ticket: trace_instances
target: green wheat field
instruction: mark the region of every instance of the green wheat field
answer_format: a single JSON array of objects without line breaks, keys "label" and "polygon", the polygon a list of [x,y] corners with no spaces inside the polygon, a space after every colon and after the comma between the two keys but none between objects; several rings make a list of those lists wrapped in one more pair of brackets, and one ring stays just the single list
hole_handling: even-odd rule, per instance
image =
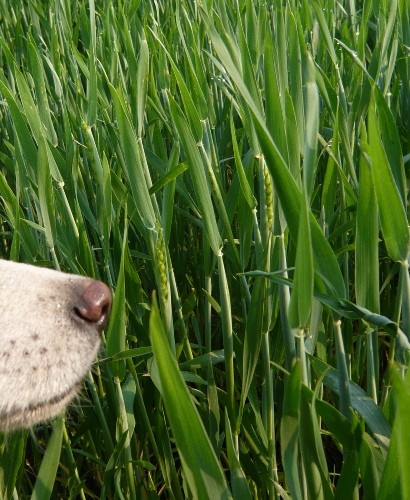
[{"label": "green wheat field", "polygon": [[410,499],[410,374],[407,370],[410,348],[410,313],[408,176],[410,165],[410,3],[406,0],[101,0],[0,1],[0,257],[101,278],[114,290],[112,318],[103,338],[104,345],[79,398],[63,416],[33,429],[0,436],[0,498],[9,499],[280,499]]}]

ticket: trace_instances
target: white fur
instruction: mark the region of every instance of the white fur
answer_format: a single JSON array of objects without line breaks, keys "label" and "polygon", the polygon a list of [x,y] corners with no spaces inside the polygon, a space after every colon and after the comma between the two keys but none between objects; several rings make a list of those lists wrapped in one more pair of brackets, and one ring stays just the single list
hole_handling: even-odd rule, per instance
[{"label": "white fur", "polygon": [[32,266],[0,260],[0,430],[7,431],[20,427],[27,427],[58,414],[74,397],[82,380],[87,373],[99,349],[101,324],[83,319],[76,312],[78,298],[87,286],[97,283],[89,279]]}]

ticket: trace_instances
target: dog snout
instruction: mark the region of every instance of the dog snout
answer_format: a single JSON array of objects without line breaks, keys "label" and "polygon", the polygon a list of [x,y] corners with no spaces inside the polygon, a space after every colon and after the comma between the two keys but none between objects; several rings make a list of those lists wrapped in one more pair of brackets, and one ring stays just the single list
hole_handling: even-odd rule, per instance
[{"label": "dog snout", "polygon": [[85,283],[82,283],[77,303],[74,307],[74,310],[77,316],[86,321],[96,326],[99,331],[102,331],[108,321],[111,309],[112,297],[110,290],[104,283],[94,280],[86,280]]}]

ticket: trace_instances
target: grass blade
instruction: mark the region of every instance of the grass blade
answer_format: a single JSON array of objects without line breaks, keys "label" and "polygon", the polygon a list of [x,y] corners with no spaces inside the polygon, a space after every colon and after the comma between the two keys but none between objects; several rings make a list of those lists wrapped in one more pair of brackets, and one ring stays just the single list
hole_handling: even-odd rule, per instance
[{"label": "grass blade", "polygon": [[65,423],[63,417],[58,417],[53,424],[53,431],[41,464],[33,490],[31,497],[31,500],[46,500],[51,498],[56,477],[60,457]]},{"label": "grass blade", "polygon": [[[356,270],[355,280],[357,304],[375,312],[379,312],[378,247],[379,221],[377,203],[374,185],[373,186],[371,169],[365,158],[362,157],[360,163],[360,180],[358,196],[358,206],[356,222],[356,238],[355,255],[356,261],[355,272]],[[362,139],[363,143],[367,143],[366,131],[362,126]]]},{"label": "grass blade", "polygon": [[148,83],[149,65],[149,50],[148,45],[146,40],[141,40],[140,52],[138,61],[137,78],[137,136],[138,138],[142,137],[143,130],[144,126],[144,118],[146,99]]},{"label": "grass blade", "polygon": [[97,79],[96,62],[97,64],[96,55],[96,25],[95,4],[94,0],[88,0],[89,6],[89,14],[90,18],[89,25],[89,43],[90,41],[88,59],[89,77],[87,81],[87,101],[88,105],[87,110],[87,122],[90,126],[94,126],[96,122],[97,112]]},{"label": "grass blade", "polygon": [[[382,451],[385,453],[389,446],[391,434],[391,428],[381,410],[366,392],[361,389],[358,385],[350,381],[349,383],[352,400],[352,406],[364,419],[372,432]],[[337,371],[333,368],[317,358],[310,357],[311,364],[318,376],[324,376],[324,384],[339,395],[339,384]]]},{"label": "grass blade", "polygon": [[227,446],[228,458],[230,469],[233,498],[240,500],[251,500],[252,496],[245,475],[243,471],[238,457],[236,452],[228,415],[226,413],[225,423],[227,431]]},{"label": "grass blade", "polygon": [[49,103],[47,98],[46,83],[43,64],[39,52],[31,39],[28,45],[33,78],[34,81],[38,105],[39,115],[43,131],[48,141],[56,147],[58,141],[56,132],[52,120]]},{"label": "grass blade", "polygon": [[[154,354],[158,369],[162,395],[170,424],[177,446],[185,476],[190,490],[195,498],[202,499],[216,498],[227,499],[231,497],[224,475],[202,423],[171,351],[159,313],[158,307],[154,302],[150,318],[150,335]],[[195,444],[192,443],[192,436],[195,436]]]},{"label": "grass blade", "polygon": [[145,226],[152,229],[155,227],[156,217],[153,205],[150,198],[149,189],[145,176],[140,153],[136,137],[128,114],[126,110],[125,102],[121,96],[110,83],[108,83],[115,108],[120,136],[121,144],[124,156],[126,172],[132,192],[138,211]]},{"label": "grass blade", "polygon": [[[126,225],[123,238],[121,258],[116,287],[111,314],[112,320],[109,324],[107,335],[106,350],[108,358],[114,356],[121,352],[125,351],[126,345],[126,311],[125,288],[125,261],[127,257],[127,238],[128,230]],[[110,363],[109,368],[112,376],[123,380],[125,373],[125,361],[120,359]]]},{"label": "grass blade", "polygon": [[[55,207],[53,196],[52,182],[48,166],[48,162],[45,139],[42,135],[40,135],[37,162],[38,185],[40,208],[43,221],[47,245],[54,258],[55,252],[55,243],[56,231],[54,207]],[[54,262],[58,265],[57,261]]]},{"label": "grass blade", "polygon": [[286,377],[285,382],[284,403],[280,429],[282,457],[283,462],[288,484],[292,498],[302,498],[302,488],[300,480],[299,457],[299,430],[300,408],[301,378],[301,369],[300,362],[296,362],[290,374]]},{"label": "grass blade", "polygon": [[397,372],[393,372],[392,381],[393,379],[394,395],[397,407],[393,426],[391,446],[387,455],[386,464],[381,481],[379,498],[384,500],[392,497],[403,498],[410,498],[410,485],[407,480],[405,472],[410,465],[410,456],[409,449],[406,444],[410,438],[409,426],[407,424],[410,417],[409,411],[410,405],[410,378],[408,373],[404,381]]},{"label": "grass blade", "polygon": [[200,209],[204,222],[206,233],[211,247],[215,255],[219,255],[221,247],[221,237],[219,233],[206,176],[204,166],[193,136],[180,108],[170,95],[170,108],[172,116],[186,155],[189,164],[190,170],[189,170],[194,187]]},{"label": "grass blade", "polygon": [[399,261],[406,262],[409,250],[409,234],[406,213],[402,201],[399,190],[395,182],[381,138],[379,122],[381,115],[377,115],[378,108],[373,94],[369,108],[368,126],[369,154],[372,164],[373,181],[375,186],[380,217],[380,221],[381,229],[389,256],[395,261]]},{"label": "grass blade", "polygon": [[291,328],[299,328],[303,329],[307,326],[312,307],[314,274],[313,265],[313,259],[311,243],[310,225],[309,224],[307,199],[302,202],[302,209],[299,223],[298,244],[297,246],[294,279],[289,309],[289,320]]}]

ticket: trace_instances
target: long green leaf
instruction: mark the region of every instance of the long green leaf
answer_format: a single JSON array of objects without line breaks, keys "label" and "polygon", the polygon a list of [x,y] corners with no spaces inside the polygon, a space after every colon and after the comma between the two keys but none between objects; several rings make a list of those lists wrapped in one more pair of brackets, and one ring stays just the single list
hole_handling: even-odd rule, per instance
[{"label": "long green leaf", "polygon": [[0,496],[4,498],[11,498],[15,489],[18,476],[22,461],[24,461],[27,437],[27,431],[19,431],[9,435],[2,444],[2,448],[0,456],[0,469],[4,477],[0,481]]},{"label": "long green leaf", "polygon": [[301,370],[300,363],[296,362],[290,374],[285,380],[285,386],[283,412],[280,426],[281,446],[282,458],[289,488],[292,498],[302,498],[302,487],[300,479],[299,458],[300,454],[299,447],[299,429],[300,407],[301,381]]},{"label": "long green leaf", "polygon": [[408,256],[409,248],[409,233],[406,213],[402,201],[399,190],[396,184],[380,135],[379,119],[381,118],[374,98],[374,93],[369,106],[368,131],[369,149],[368,153],[371,159],[373,180],[375,187],[380,217],[380,223],[383,236],[389,256],[395,261],[406,261]]},{"label": "long green leaf", "polygon": [[97,63],[96,52],[96,25],[95,4],[95,0],[89,0],[89,28],[90,32],[89,37],[90,44],[88,58],[89,76],[87,80],[87,101],[88,105],[87,110],[87,121],[90,126],[95,126],[97,114],[97,74],[96,67]]},{"label": "long green leaf", "polygon": [[53,424],[53,431],[43,458],[40,469],[38,473],[31,497],[31,500],[46,500],[51,498],[56,477],[60,457],[65,423],[63,417],[58,417]]},{"label": "long green leaf", "polygon": [[144,117],[146,101],[147,89],[148,85],[149,63],[149,50],[148,45],[146,40],[141,40],[140,52],[138,61],[137,78],[137,136],[140,138],[142,135],[144,124]]},{"label": "long green leaf", "polygon": [[313,283],[314,279],[313,262],[310,227],[308,215],[308,210],[307,199],[305,199],[301,207],[302,208],[299,222],[298,243],[296,251],[296,256],[294,282],[289,309],[289,321],[291,328],[304,328],[307,326],[312,307],[313,295]]},{"label": "long green leaf", "polygon": [[136,206],[144,224],[149,228],[154,228],[156,219],[154,208],[150,198],[147,182],[145,176],[142,160],[134,131],[124,101],[112,85],[108,83],[115,108],[117,118],[121,144],[124,156],[126,172]]},{"label": "long green leaf", "polygon": [[119,359],[115,357],[118,353],[125,351],[126,341],[126,310],[125,287],[125,261],[127,257],[127,248],[128,222],[127,219],[123,237],[120,265],[115,293],[111,313],[111,319],[107,333],[107,339],[106,352],[108,357],[114,357],[116,360],[109,364],[109,369],[113,377],[123,379],[125,375],[125,363],[124,359]]},{"label": "long green leaf", "polygon": [[392,440],[391,445],[386,460],[386,464],[381,481],[379,498],[383,500],[394,497],[406,499],[410,497],[410,484],[407,478],[406,472],[410,465],[410,457],[409,448],[406,444],[410,438],[410,430],[407,424],[410,417],[410,377],[408,373],[404,381],[397,372],[393,372],[393,384],[394,396],[396,400],[396,407],[395,420],[393,425]]},{"label": "long green leaf", "polygon": [[28,45],[33,78],[35,86],[37,100],[40,120],[43,126],[43,132],[52,145],[56,146],[58,141],[56,132],[55,131],[51,116],[50,107],[47,96],[47,88],[43,64],[38,50],[32,40],[30,40]]},{"label": "long green leaf", "polygon": [[0,89],[6,99],[14,125],[24,158],[25,162],[28,166],[37,159],[37,150],[33,139],[29,131],[25,118],[12,94],[3,82],[0,80]]},{"label": "long green leaf", "polygon": [[235,450],[232,432],[227,412],[225,418],[225,425],[227,432],[227,446],[228,458],[231,475],[231,481],[233,496],[236,500],[250,500],[252,497],[246,478],[246,476],[241,466],[241,464]]},{"label": "long green leaf", "polygon": [[315,71],[312,58],[308,52],[307,58],[306,100],[305,131],[303,174],[303,180],[304,188],[309,200],[310,200],[313,193],[316,172],[317,156],[317,139],[319,124],[319,98],[318,91],[315,79]]},{"label": "long green leaf", "polygon": [[303,390],[301,394],[299,420],[300,432],[299,430],[300,447],[306,479],[308,498],[322,499],[326,500],[334,497],[331,487],[323,448],[318,421],[314,405],[309,402]]},{"label": "long green leaf", "polygon": [[171,113],[189,164],[189,170],[194,187],[200,211],[204,221],[207,236],[211,247],[215,255],[219,255],[222,242],[215,216],[204,166],[192,133],[186,121],[180,108],[173,98],[170,95],[170,107]]},{"label": "long green leaf", "polygon": [[50,173],[48,166],[45,138],[40,134],[39,141],[39,145],[37,161],[38,181],[38,189],[40,206],[47,244],[50,250],[54,251],[55,240],[56,236],[55,213],[55,209],[52,184]]},{"label": "long green leaf", "polygon": [[183,379],[171,350],[162,322],[157,305],[154,300],[150,318],[150,337],[157,366],[161,385],[161,391],[168,417],[182,463],[184,473],[191,492],[195,498],[206,500],[210,498],[227,499],[231,497],[222,469],[218,461],[210,441]]},{"label": "long green leaf", "polygon": [[[372,175],[370,166],[362,156],[360,163],[360,178],[358,197],[358,204],[356,222],[356,237],[355,256],[356,260],[355,275],[356,296],[358,305],[365,307],[375,312],[379,312],[379,287],[378,268],[379,264],[378,253],[379,219],[375,189],[372,180]],[[367,142],[364,127],[362,129],[362,139],[363,143]]]}]

